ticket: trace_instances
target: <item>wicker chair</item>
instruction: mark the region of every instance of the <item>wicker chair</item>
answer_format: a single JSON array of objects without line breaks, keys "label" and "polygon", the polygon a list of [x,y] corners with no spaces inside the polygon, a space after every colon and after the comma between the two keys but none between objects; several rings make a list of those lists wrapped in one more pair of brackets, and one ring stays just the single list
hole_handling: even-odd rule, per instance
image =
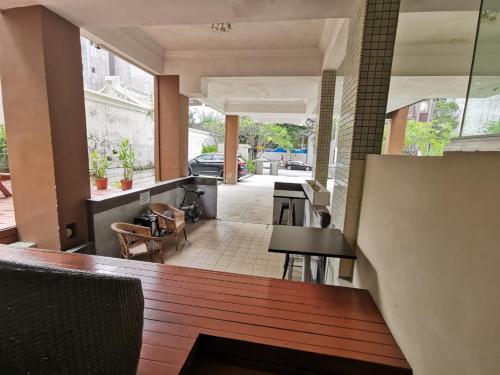
[{"label": "wicker chair", "polygon": [[164,263],[162,239],[159,237],[152,237],[150,228],[127,223],[112,223],[111,228],[117,235],[120,247],[122,257],[126,259],[132,259],[139,256],[147,254],[152,261],[154,261],[153,254],[159,254],[162,263]]},{"label": "wicker chair", "polygon": [[121,277],[5,261],[0,261],[0,295],[2,306],[0,310],[0,374],[136,374],[142,341],[144,301],[140,279]]},{"label": "wicker chair", "polygon": [[[160,230],[175,234],[176,246],[176,250],[178,250],[179,235],[182,231],[184,234],[185,241],[187,241],[185,218],[185,212],[177,208],[167,204],[159,203],[155,203],[150,205],[150,211],[158,216],[158,222]],[[169,217],[165,215],[165,212],[170,210],[173,214],[173,217]]]}]

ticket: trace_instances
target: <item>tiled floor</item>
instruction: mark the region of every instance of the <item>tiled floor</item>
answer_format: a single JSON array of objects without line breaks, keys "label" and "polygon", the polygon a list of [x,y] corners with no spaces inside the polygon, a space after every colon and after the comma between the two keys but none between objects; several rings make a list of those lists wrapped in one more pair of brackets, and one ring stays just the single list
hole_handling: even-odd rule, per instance
[{"label": "tiled floor", "polygon": [[222,184],[218,186],[218,209],[217,216],[219,220],[239,222],[268,224],[272,224],[273,197],[274,181],[300,183],[311,177],[311,172],[280,170],[278,176],[262,175],[255,175],[240,181],[235,185],[226,185]]},{"label": "tiled floor", "polygon": [[252,275],[280,278],[282,274],[284,259],[284,255],[267,252],[272,230],[272,225],[234,222],[218,220],[205,220],[188,226],[188,241],[180,246],[179,252],[175,250],[175,245],[171,236],[165,240],[165,245],[168,250],[165,259],[165,263],[174,265]]}]

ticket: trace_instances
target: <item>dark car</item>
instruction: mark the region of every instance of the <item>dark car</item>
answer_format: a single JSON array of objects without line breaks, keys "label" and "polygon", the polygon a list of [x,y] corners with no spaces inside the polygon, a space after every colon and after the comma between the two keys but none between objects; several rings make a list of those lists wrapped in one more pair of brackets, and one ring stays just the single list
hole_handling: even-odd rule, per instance
[{"label": "dark car", "polygon": [[312,167],[300,161],[287,161],[285,164],[285,168],[291,170],[303,170],[308,171],[312,170]]},{"label": "dark car", "polygon": [[[206,153],[198,156],[190,160],[188,164],[189,174],[197,176],[197,175],[212,176],[223,177],[224,165],[224,154],[220,153]],[[238,157],[238,179],[248,174],[246,163],[241,157]]]}]

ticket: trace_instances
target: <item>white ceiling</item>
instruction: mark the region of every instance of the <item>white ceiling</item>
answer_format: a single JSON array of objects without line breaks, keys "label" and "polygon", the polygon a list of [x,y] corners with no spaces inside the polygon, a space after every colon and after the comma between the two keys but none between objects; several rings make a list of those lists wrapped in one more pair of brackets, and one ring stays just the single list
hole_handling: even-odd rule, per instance
[{"label": "white ceiling", "polygon": [[211,24],[186,25],[146,26],[140,28],[143,32],[165,50],[218,50],[241,49],[286,49],[318,47],[324,23],[324,19],[311,19],[305,20],[258,22],[242,22],[232,23],[232,31],[224,33],[211,31]]},{"label": "white ceiling", "polygon": [[[82,33],[149,71],[158,74],[180,74],[183,94],[200,97],[220,110],[230,113],[245,113],[261,118],[274,118],[279,117],[301,121],[316,110],[320,74],[323,67],[336,69],[342,61],[345,51],[347,28],[346,19],[352,16],[359,0],[96,0],[0,0],[0,9],[37,4],[44,5],[82,28]],[[402,0],[393,67],[389,106],[402,105],[431,96],[454,96],[464,92],[470,63],[480,0]],[[231,22],[233,30],[226,34],[213,33],[209,26],[215,22]]]}]

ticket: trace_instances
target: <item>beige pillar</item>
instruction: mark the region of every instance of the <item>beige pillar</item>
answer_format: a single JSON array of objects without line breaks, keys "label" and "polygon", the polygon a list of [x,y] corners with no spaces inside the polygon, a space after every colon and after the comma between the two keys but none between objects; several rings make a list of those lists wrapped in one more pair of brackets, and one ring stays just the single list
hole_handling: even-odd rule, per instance
[{"label": "beige pillar", "polygon": [[[356,247],[358,225],[362,197],[363,181],[366,155],[381,153],[382,144],[394,48],[399,12],[399,0],[362,0],[350,21],[346,55],[343,65],[345,67],[342,96],[341,116],[338,123],[337,156],[331,209],[333,225],[342,231],[349,244],[354,248]],[[343,259],[340,261],[339,276],[349,279],[352,275],[353,261]]]},{"label": "beige pillar", "polygon": [[330,149],[332,132],[334,99],[335,93],[336,71],[332,70],[326,70],[322,72],[322,78],[321,89],[319,97],[319,108],[318,121],[316,131],[316,147],[314,157],[314,179],[326,187],[327,185],[330,156]]},{"label": "beige pillar", "polygon": [[389,123],[384,153],[392,155],[402,155],[404,149],[406,128],[409,109],[409,105],[392,112],[392,116]]},{"label": "beige pillar", "polygon": [[224,146],[224,183],[229,184],[236,184],[238,176],[237,170],[239,137],[239,116],[233,115],[226,115],[225,129]]},{"label": "beige pillar", "polygon": [[179,94],[179,75],[166,75],[164,76],[156,76],[155,81],[155,173],[157,181],[163,181],[180,177],[187,176],[188,126],[188,121],[189,101],[187,97]]},{"label": "beige pillar", "polygon": [[15,217],[20,240],[34,242],[41,248],[64,250],[86,242],[88,238],[86,201],[90,196],[89,172],[79,28],[41,6],[8,9],[0,14],[0,39],[1,43],[0,72],[2,79],[3,102],[9,143],[9,158],[14,196]]}]

